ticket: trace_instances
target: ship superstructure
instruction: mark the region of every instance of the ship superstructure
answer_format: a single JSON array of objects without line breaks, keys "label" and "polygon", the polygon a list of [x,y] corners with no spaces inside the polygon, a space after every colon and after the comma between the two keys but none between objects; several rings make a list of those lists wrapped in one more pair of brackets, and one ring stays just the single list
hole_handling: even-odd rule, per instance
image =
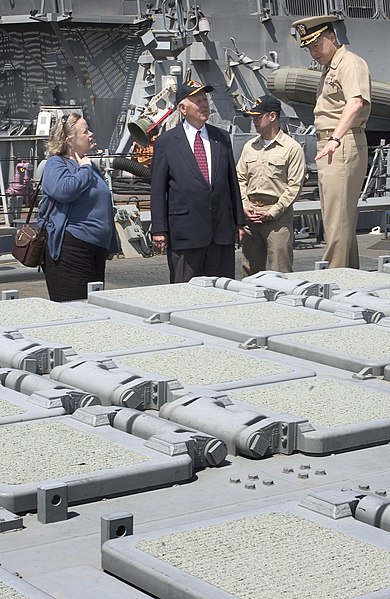
[{"label": "ship superstructure", "polygon": [[[189,78],[213,83],[211,122],[230,131],[236,158],[246,140],[255,133],[243,112],[257,97],[269,91],[283,100],[282,124],[304,146],[309,172],[315,177],[315,139],[312,112],[320,68],[298,44],[291,24],[297,17],[327,13],[336,15],[338,20],[335,25],[340,41],[358,52],[369,64],[373,81],[372,111],[367,130],[369,147],[381,147],[381,162],[366,196],[386,194],[388,186],[385,180],[390,109],[390,75],[388,63],[385,59],[388,40],[389,7],[384,0],[372,0],[362,3],[346,0],[315,0],[311,3],[295,0],[267,0],[194,2],[190,0],[158,0],[153,3],[133,0],[92,3],[74,0],[50,0],[9,2],[0,1],[0,160],[1,164],[0,185],[5,224],[9,225],[20,216],[20,204],[24,197],[6,192],[16,176],[16,167],[21,160],[28,162],[33,181],[39,179],[48,131],[56,117],[73,110],[82,111],[95,135],[97,148],[106,158],[102,166],[113,180],[114,190],[131,194],[148,187],[148,173],[139,162],[140,152],[153,135],[175,124],[174,96],[177,83]],[[131,187],[134,177],[142,180],[138,188]],[[131,164],[122,161],[135,158]]]}]

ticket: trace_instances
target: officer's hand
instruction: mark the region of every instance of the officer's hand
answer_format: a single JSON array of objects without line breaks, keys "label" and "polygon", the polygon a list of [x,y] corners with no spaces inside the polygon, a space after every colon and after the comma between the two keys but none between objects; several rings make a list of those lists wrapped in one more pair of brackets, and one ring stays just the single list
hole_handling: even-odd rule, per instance
[{"label": "officer's hand", "polygon": [[251,208],[244,208],[245,216],[246,214],[247,219],[254,223],[257,223],[262,222],[260,217],[259,216],[260,213]]},{"label": "officer's hand", "polygon": [[248,219],[252,218],[255,213],[254,208],[244,207],[244,212]]},{"label": "officer's hand", "polygon": [[316,153],[315,160],[318,160],[326,156],[328,157],[328,164],[331,164],[334,152],[336,151],[339,146],[338,142],[334,140],[329,140],[326,144],[323,149]]},{"label": "officer's hand", "polygon": [[257,219],[253,222],[257,222],[263,224],[271,221],[274,220],[273,218],[268,211],[261,211],[257,213]]}]

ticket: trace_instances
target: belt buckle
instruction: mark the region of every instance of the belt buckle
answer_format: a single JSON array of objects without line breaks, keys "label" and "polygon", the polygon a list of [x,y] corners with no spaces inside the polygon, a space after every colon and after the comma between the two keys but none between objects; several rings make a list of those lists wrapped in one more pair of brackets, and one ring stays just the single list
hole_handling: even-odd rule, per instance
[{"label": "belt buckle", "polygon": [[320,141],[326,139],[333,134],[333,130],[320,130],[320,131],[316,133],[317,141]]}]

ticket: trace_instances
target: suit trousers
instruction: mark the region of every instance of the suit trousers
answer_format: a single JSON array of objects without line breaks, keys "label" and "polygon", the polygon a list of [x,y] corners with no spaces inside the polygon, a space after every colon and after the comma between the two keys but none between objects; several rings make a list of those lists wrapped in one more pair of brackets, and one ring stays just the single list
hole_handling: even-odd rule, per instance
[{"label": "suit trousers", "polygon": [[43,269],[50,299],[57,302],[69,301],[87,298],[87,286],[89,282],[101,281],[104,283],[107,250],[98,246],[85,242],[74,237],[70,233],[65,233],[60,257],[56,262],[51,258],[47,246],[46,249]]},{"label": "suit trousers", "polygon": [[258,272],[266,270],[268,257],[268,265],[271,270],[279,272],[292,272],[293,258],[293,243],[294,239],[293,226],[293,209],[291,205],[278,219],[261,224],[249,222],[245,228],[245,233],[242,244],[242,260],[243,276],[249,276]]},{"label": "suit trousers", "polygon": [[[367,169],[368,154],[366,137],[364,130],[356,130],[347,132],[341,141],[341,145],[333,155],[332,163],[328,165],[327,156],[317,161],[320,198],[325,237],[327,246],[323,259],[329,262],[329,268],[335,268],[340,267],[359,268],[359,259],[356,232],[357,206],[359,196]],[[318,143],[318,149],[322,149],[326,143],[326,139]]]},{"label": "suit trousers", "polygon": [[188,282],[192,277],[203,276],[215,276],[220,277],[235,278],[235,244],[221,245],[212,242],[209,246],[201,248],[177,250],[171,250],[168,246],[167,253],[167,258],[170,274],[170,283],[177,283]]}]

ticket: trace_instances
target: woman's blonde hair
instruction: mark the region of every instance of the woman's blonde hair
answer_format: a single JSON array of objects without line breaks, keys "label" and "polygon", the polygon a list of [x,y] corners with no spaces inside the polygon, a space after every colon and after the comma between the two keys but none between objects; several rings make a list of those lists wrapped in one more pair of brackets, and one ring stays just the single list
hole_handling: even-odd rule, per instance
[{"label": "woman's blonde hair", "polygon": [[47,151],[47,156],[58,155],[62,155],[66,153],[68,145],[66,141],[67,138],[75,136],[76,132],[75,126],[79,119],[84,117],[77,113],[70,113],[58,118],[56,122],[50,131],[48,141],[46,145]]}]

